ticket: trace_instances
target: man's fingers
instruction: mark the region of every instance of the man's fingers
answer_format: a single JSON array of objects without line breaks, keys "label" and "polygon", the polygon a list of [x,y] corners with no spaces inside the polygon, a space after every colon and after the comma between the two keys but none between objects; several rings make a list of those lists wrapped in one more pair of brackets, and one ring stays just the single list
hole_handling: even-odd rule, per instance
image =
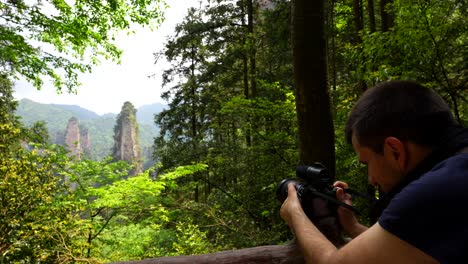
[{"label": "man's fingers", "polygon": [[341,201],[346,203],[347,204],[351,205],[352,204],[351,199],[352,196],[349,194],[345,193],[343,189],[339,187],[337,187],[336,192],[336,198]]},{"label": "man's fingers", "polygon": [[349,188],[348,184],[344,182],[340,181],[335,181],[333,184],[334,187],[339,187],[345,189]]},{"label": "man's fingers", "polygon": [[336,198],[341,201],[345,200],[346,198],[343,188],[339,187],[337,187],[336,192]]},{"label": "man's fingers", "polygon": [[289,183],[288,186],[288,197],[293,196],[297,196],[296,191],[295,184],[293,183]]}]

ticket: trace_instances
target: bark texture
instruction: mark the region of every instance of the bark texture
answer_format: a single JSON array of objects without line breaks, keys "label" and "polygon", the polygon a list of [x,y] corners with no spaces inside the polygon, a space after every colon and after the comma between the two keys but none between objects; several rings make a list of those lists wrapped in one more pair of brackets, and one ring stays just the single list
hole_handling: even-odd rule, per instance
[{"label": "bark texture", "polygon": [[188,263],[193,264],[259,264],[301,264],[305,263],[301,253],[295,243],[285,245],[281,245],[265,246],[235,250],[223,251],[210,254],[206,254],[189,256],[185,256],[165,257],[149,259],[137,261],[123,262],[118,262],[121,264],[184,264]]},{"label": "bark texture", "polygon": [[320,0],[318,1],[302,0],[294,0],[292,11],[292,33],[294,64],[294,75],[296,95],[296,104],[298,119],[300,143],[300,155],[301,163],[310,165],[314,162],[322,162],[334,176],[335,170],[334,131],[331,113],[329,92],[327,82],[326,51],[326,41],[324,29],[324,2]]}]

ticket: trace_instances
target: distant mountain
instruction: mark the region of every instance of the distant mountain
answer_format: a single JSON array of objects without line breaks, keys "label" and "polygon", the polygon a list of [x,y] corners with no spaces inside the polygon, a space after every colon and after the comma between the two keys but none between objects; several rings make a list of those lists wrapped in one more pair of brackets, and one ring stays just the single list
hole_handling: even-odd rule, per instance
[{"label": "distant mountain", "polygon": [[154,124],[154,117],[155,113],[159,113],[163,111],[168,106],[158,103],[148,105],[144,105],[138,108],[137,111],[136,117],[138,122],[144,124]]},{"label": "distant mountain", "polygon": [[116,118],[117,114],[113,113],[107,113],[102,115],[101,116],[101,117],[106,118]]},{"label": "distant mountain", "polygon": [[50,106],[56,107],[62,109],[72,112],[76,118],[77,117],[80,120],[89,120],[99,118],[100,116],[94,112],[88,110],[76,105],[72,105],[54,104],[50,104]]},{"label": "distant mountain", "polygon": [[[46,121],[52,143],[56,143],[58,138],[64,131],[70,118],[75,117],[79,120],[80,126],[84,126],[88,129],[91,140],[92,158],[99,159],[110,154],[113,143],[113,131],[115,124],[117,114],[110,113],[101,116],[91,111],[76,105],[46,104],[38,103],[28,99],[23,99],[18,102],[16,114],[21,117],[24,124],[29,125],[38,121]],[[161,104],[157,103],[156,104],[146,105],[137,109],[137,121],[139,125],[140,144],[143,150],[151,147],[158,130],[154,122],[154,114],[159,113],[165,106]]]},{"label": "distant mountain", "polygon": [[83,116],[81,115],[82,111],[72,111],[77,109],[80,107],[76,107],[74,110],[60,107],[60,105],[47,105],[35,102],[31,100],[27,99],[23,99],[19,101],[19,103],[16,112],[17,115],[21,116],[24,123],[28,125],[41,120],[46,121],[50,130],[59,127],[65,126],[71,117],[76,116],[79,120]]}]

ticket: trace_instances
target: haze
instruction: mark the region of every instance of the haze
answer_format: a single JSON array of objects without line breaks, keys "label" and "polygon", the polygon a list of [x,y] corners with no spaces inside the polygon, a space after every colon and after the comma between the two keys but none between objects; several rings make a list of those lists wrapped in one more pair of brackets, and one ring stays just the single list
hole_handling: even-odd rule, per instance
[{"label": "haze", "polygon": [[166,38],[173,33],[176,24],[181,22],[187,11],[188,7],[199,5],[199,1],[189,0],[169,1],[170,6],[165,12],[166,19],[160,27],[152,32],[148,29],[142,28],[138,30],[136,34],[132,35],[121,34],[117,39],[117,44],[123,51],[120,66],[111,61],[104,61],[99,65],[94,67],[92,74],[84,74],[80,76],[81,85],[77,90],[77,94],[70,94],[66,92],[57,95],[56,89],[46,81],[42,89],[38,91],[30,84],[23,80],[15,81],[15,99],[27,98],[40,103],[68,104],[80,106],[101,115],[107,113],[119,113],[124,101],[129,101],[136,107],[159,102],[164,103],[160,96],[161,91],[161,74],[166,64],[161,58],[155,66],[153,53],[162,50]]}]

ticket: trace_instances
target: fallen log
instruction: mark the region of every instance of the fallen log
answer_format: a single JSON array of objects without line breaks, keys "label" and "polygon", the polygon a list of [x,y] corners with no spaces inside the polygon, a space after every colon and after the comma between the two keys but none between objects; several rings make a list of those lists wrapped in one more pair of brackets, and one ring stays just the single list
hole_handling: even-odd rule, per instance
[{"label": "fallen log", "polygon": [[284,245],[278,245],[264,246],[234,250],[230,250],[207,254],[184,256],[164,257],[148,259],[136,261],[122,262],[117,262],[120,264],[184,264],[188,263],[193,264],[260,264],[301,264],[305,263],[299,248],[295,243]]}]

